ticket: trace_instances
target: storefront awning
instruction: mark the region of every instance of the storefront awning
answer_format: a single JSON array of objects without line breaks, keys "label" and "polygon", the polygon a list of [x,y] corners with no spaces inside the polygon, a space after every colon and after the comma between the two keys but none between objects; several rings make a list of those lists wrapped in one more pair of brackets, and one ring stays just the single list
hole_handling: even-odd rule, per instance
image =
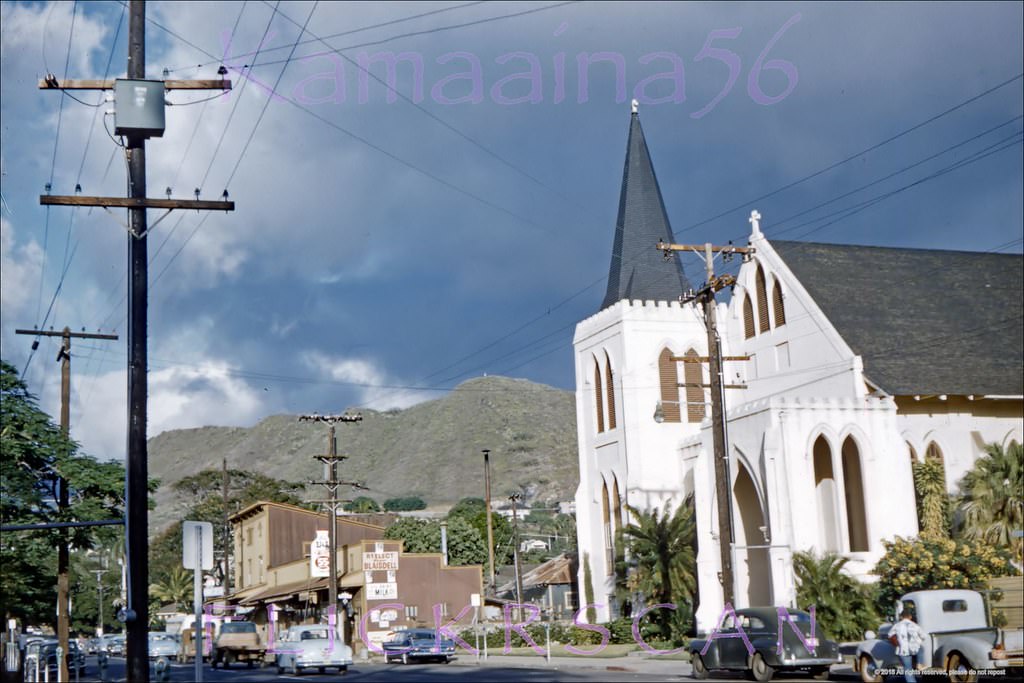
[{"label": "storefront awning", "polygon": [[288,599],[293,596],[297,596],[301,592],[307,592],[320,590],[328,588],[328,577],[316,579],[311,579],[270,587],[241,600],[238,604],[245,605],[255,605],[267,602]]},{"label": "storefront awning", "polygon": [[342,576],[340,580],[340,587],[350,588],[361,587],[365,585],[365,573],[361,571],[350,572]]}]

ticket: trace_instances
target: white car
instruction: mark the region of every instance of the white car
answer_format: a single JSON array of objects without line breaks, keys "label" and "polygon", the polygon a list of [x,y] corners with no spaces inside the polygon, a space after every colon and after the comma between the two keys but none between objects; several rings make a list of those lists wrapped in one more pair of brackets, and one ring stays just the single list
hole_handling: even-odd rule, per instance
[{"label": "white car", "polygon": [[303,669],[316,668],[319,673],[324,673],[327,667],[337,667],[339,673],[344,673],[352,663],[352,650],[336,635],[332,638],[327,625],[320,625],[291,626],[282,638],[275,643],[275,663],[279,674],[288,671],[293,674],[300,674]]}]

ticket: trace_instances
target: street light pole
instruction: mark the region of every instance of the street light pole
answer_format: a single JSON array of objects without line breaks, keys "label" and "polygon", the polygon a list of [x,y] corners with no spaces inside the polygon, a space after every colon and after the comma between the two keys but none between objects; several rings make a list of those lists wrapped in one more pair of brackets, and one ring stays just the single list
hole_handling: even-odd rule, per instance
[{"label": "street light pole", "polygon": [[496,588],[496,576],[493,533],[491,503],[491,493],[489,459],[490,449],[483,449],[485,477],[485,497],[487,532],[487,539],[489,566],[489,576],[490,580],[489,585],[490,593],[494,595]]}]

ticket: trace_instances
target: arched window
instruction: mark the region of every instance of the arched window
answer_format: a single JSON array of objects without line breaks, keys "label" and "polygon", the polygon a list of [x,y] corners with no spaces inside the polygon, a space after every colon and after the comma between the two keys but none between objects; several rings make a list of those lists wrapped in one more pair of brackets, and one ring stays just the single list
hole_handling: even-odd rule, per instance
[{"label": "arched window", "polygon": [[756,290],[758,314],[758,326],[759,332],[763,333],[770,330],[770,323],[765,278],[764,271],[758,263],[755,277],[756,281]]},{"label": "arched window", "polygon": [[864,492],[859,450],[854,440],[849,437],[843,442],[842,453],[842,460],[849,545],[850,552],[865,552],[869,550],[866,523]]},{"label": "arched window", "polygon": [[595,357],[594,362],[594,384],[597,432],[600,433],[604,431],[604,414],[602,392],[603,394],[603,387],[601,377],[600,368]]},{"label": "arched window", "polygon": [[753,308],[749,294],[744,293],[743,307],[744,329],[745,338],[748,339],[755,336],[754,317]]},{"label": "arched window", "polygon": [[[703,382],[703,366],[699,363],[684,363],[684,381],[686,385],[685,391],[687,406],[688,423],[700,423],[705,417],[705,393],[704,388],[700,386]],[[684,354],[688,358],[697,359],[699,356],[695,350],[691,349]]]},{"label": "arched window", "polygon": [[616,532],[620,530],[622,526],[622,511],[620,494],[617,480],[617,476],[613,475],[612,504],[612,515],[614,527],[613,531]]},{"label": "arched window", "polygon": [[676,362],[672,359],[673,353],[666,347],[659,355],[659,369],[662,409],[665,422],[681,422],[680,415],[678,377]]},{"label": "arched window", "polygon": [[607,401],[608,413],[608,418],[607,422],[609,431],[616,428],[616,407],[614,387],[613,374],[610,359],[606,352],[606,370],[605,377]]},{"label": "arched window", "polygon": [[786,321],[782,292],[780,283],[776,278],[773,288],[773,309],[776,327],[785,325]]},{"label": "arched window", "polygon": [[813,460],[816,496],[818,508],[819,538],[822,552],[839,552],[839,534],[836,484],[833,473],[831,449],[824,437],[820,435],[813,445]]}]

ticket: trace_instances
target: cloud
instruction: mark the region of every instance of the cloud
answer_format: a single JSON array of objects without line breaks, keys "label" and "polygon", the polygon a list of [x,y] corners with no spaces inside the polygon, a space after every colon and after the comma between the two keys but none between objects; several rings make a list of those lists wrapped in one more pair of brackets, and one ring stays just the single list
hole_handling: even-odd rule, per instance
[{"label": "cloud", "polygon": [[359,397],[357,405],[371,407],[376,410],[385,410],[406,408],[434,397],[436,392],[415,391],[403,387],[401,380],[393,379],[372,360],[357,358],[343,358],[316,351],[308,351],[302,354],[302,359],[306,366],[334,381],[356,385]]}]

